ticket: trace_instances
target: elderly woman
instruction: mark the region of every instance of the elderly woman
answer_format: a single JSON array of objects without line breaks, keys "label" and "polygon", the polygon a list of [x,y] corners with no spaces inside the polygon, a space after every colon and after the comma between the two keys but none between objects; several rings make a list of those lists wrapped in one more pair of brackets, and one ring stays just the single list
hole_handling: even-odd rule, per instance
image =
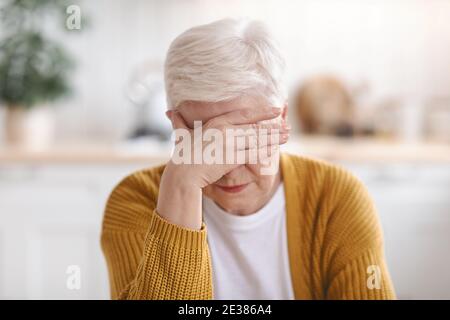
[{"label": "elderly woman", "polygon": [[[174,40],[168,52],[165,65],[165,78],[169,117],[175,130],[194,135],[194,126],[225,134],[228,129],[243,132],[246,143],[232,145],[228,136],[215,151],[231,152],[244,151],[244,161],[192,161],[197,150],[183,148],[181,161],[170,160],[166,165],[139,171],[128,176],[114,188],[106,206],[101,241],[109,272],[112,298],[133,299],[393,299],[394,293],[384,259],[382,233],[374,206],[362,183],[345,170],[322,161],[280,153],[277,147],[287,141],[289,127],[286,123],[287,105],[283,82],[284,61],[274,41],[260,22],[227,19],[189,29]],[[196,146],[203,151],[208,145],[201,137]],[[261,170],[274,163],[277,167],[268,174]]]}]

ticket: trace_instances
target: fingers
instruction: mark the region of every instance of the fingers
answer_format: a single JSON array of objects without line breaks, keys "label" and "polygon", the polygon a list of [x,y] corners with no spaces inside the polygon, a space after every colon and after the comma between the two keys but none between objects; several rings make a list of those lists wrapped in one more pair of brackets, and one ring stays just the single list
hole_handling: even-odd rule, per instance
[{"label": "fingers", "polygon": [[242,136],[237,137],[235,136],[228,136],[226,140],[226,147],[229,149],[235,148],[237,150],[241,150],[257,148],[269,147],[276,144],[281,145],[287,142],[289,137],[289,133],[280,134],[277,132],[275,133],[268,133],[256,135]]},{"label": "fingers", "polygon": [[211,126],[232,125],[236,125],[249,124],[267,120],[273,119],[277,117],[281,114],[281,108],[273,107],[260,107],[254,108],[242,109],[230,112],[224,114],[214,118],[209,121]]},{"label": "fingers", "polygon": [[264,124],[257,124],[249,125],[233,126],[230,131],[226,130],[226,137],[228,142],[231,139],[235,139],[240,142],[245,137],[245,148],[251,147],[257,145],[261,147],[276,144],[282,144],[286,143],[289,137],[290,130],[290,126],[285,123],[281,124],[277,123],[268,123]]},{"label": "fingers", "polygon": [[[278,117],[280,109],[276,108],[276,112],[273,112],[271,108],[261,108],[257,110],[252,109],[253,112],[247,111],[242,114],[242,110],[234,111],[213,119],[218,126],[212,125],[203,126],[202,136],[206,134],[206,130],[211,129],[218,129],[223,135],[221,141],[221,146],[217,146],[219,150],[223,148],[223,155],[231,153],[237,164],[254,163],[260,163],[269,159],[271,154],[278,150],[279,145],[286,143],[289,137],[290,126],[283,121],[256,123],[261,121],[268,120]],[[193,130],[190,129],[181,115],[177,110],[171,110],[165,113],[171,121],[174,129],[184,129],[189,131],[180,132],[180,136],[175,136],[175,144],[186,141],[184,135],[189,134],[193,134]],[[204,147],[209,146],[208,139],[196,144],[195,142],[188,147],[200,147],[203,153]],[[242,115],[246,116],[249,122],[242,120]],[[227,122],[232,120],[234,124]],[[215,140],[210,143],[218,143]]]},{"label": "fingers", "polygon": [[285,123],[258,123],[256,124],[235,125],[226,128],[225,131],[230,130],[237,136],[250,136],[264,134],[276,134],[274,133],[284,134],[289,133],[291,128],[289,124]]},{"label": "fingers", "polygon": [[272,160],[272,156],[276,154],[279,150],[279,145],[271,145],[273,146],[258,147],[254,147],[249,149],[236,151],[234,158],[234,163],[239,164],[261,164],[266,165]]},{"label": "fingers", "polygon": [[277,132],[274,134],[268,134],[234,137],[227,136],[227,140],[225,142],[225,148],[224,153],[227,159],[232,159],[237,164],[260,164],[264,165],[271,164],[273,160],[272,155],[279,151],[279,146],[287,142],[289,137],[288,133],[284,134],[280,134]]}]

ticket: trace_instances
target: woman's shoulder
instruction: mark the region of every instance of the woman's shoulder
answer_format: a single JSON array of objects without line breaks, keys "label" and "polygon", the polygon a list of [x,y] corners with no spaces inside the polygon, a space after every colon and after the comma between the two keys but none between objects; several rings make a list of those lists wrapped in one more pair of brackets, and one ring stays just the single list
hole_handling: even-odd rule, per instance
[{"label": "woman's shoulder", "polygon": [[103,227],[113,230],[122,230],[126,229],[136,231],[145,231],[150,214],[156,206],[160,181],[165,165],[162,165],[154,167],[141,169],[131,173],[120,180],[112,190],[108,198],[105,208],[103,223]]},{"label": "woman's shoulder", "polygon": [[[373,201],[364,183],[354,174],[347,169],[340,165],[321,160],[308,157],[287,154],[283,154],[282,159],[282,172],[285,185],[294,190],[289,193],[299,202],[308,202],[318,208],[328,208],[331,210],[338,210],[342,209],[347,210],[350,214],[347,218],[351,219],[351,208],[355,206],[368,207],[373,206]],[[342,217],[348,216],[343,214]]]},{"label": "woman's shoulder", "polygon": [[130,190],[136,193],[141,193],[150,194],[154,196],[157,194],[159,187],[160,180],[164,170],[165,165],[156,166],[142,169],[133,172],[129,174],[125,177],[117,184],[113,190],[115,193],[117,190],[124,189]]},{"label": "woman's shoulder", "polygon": [[358,177],[350,171],[342,166],[341,165],[324,160],[306,156],[295,155],[286,153],[282,153],[281,163],[282,171],[287,179],[295,179],[300,182],[309,184],[320,185],[324,187],[337,185],[336,186],[342,187],[362,184]]},{"label": "woman's shoulder", "polygon": [[[308,211],[301,214],[323,219],[330,230],[336,230],[330,233],[343,234],[343,229],[349,230],[355,228],[368,234],[372,232],[378,234],[377,217],[376,210],[372,199],[365,185],[358,177],[342,166],[325,161],[296,155],[284,155],[282,159],[282,166],[285,184],[292,188],[290,200],[299,202],[301,207]],[[312,217],[309,221],[315,221]]]}]

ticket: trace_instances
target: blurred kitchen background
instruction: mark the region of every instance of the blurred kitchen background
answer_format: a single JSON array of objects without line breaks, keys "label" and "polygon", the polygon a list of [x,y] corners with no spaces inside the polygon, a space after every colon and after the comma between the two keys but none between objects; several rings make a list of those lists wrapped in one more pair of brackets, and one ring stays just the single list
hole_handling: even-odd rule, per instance
[{"label": "blurred kitchen background", "polygon": [[[296,132],[285,147],[286,151],[325,159],[348,167],[366,183],[376,203],[385,233],[386,255],[398,297],[404,299],[450,299],[450,1],[444,0],[182,0],[62,1],[0,0],[1,15],[0,36],[0,298],[85,299],[108,299],[109,295],[107,273],[99,242],[100,223],[108,194],[123,177],[134,170],[163,163],[170,154],[170,126],[164,115],[166,107],[162,73],[165,54],[172,39],[189,27],[226,17],[250,17],[265,21],[281,43],[287,62],[287,76],[290,95],[290,121]],[[73,286],[73,270],[78,270],[81,282]]]}]

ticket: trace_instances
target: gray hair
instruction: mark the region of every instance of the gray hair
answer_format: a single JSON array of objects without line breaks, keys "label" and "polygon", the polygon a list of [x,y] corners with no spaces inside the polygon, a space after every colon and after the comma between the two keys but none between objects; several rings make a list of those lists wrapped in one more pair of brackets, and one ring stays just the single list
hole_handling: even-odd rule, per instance
[{"label": "gray hair", "polygon": [[194,101],[215,102],[231,100],[243,95],[261,95],[273,106],[281,107],[287,98],[284,82],[284,75],[285,63],[280,51],[278,44],[268,31],[263,22],[245,19],[232,19],[228,18],[191,28],[179,35],[171,44],[166,57],[164,74],[168,108],[172,109],[178,107],[183,101]]}]

